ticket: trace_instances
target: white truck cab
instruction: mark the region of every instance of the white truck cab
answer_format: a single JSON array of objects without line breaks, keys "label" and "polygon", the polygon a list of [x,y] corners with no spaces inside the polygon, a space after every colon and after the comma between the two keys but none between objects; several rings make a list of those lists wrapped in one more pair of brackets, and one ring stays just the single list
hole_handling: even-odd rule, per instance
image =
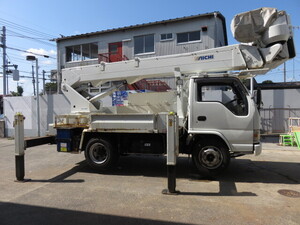
[{"label": "white truck cab", "polygon": [[[260,136],[259,138],[260,120],[259,113],[256,105],[250,93],[238,78],[229,76],[225,77],[220,76],[218,77],[210,77],[194,78],[190,80],[189,108],[188,119],[189,117],[188,129],[188,133],[194,136],[194,139],[200,139],[198,144],[202,148],[195,152],[202,161],[202,165],[206,165],[207,168],[216,167],[221,163],[221,159],[229,156],[222,156],[222,151],[229,151],[231,156],[237,156],[245,154],[254,154],[259,155],[261,151]],[[201,143],[205,142],[205,148]]]}]

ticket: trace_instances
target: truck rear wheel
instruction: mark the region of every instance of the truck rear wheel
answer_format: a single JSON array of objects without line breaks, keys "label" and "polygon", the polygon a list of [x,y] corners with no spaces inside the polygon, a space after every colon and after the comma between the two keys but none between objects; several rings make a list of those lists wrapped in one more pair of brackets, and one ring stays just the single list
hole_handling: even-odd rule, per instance
[{"label": "truck rear wheel", "polygon": [[192,155],[193,161],[199,172],[207,171],[215,174],[219,173],[227,168],[230,162],[230,154],[228,148],[221,143],[217,141],[209,140],[204,140],[206,141],[201,140],[196,143],[194,147]]},{"label": "truck rear wheel", "polygon": [[113,145],[107,140],[99,138],[92,138],[87,144],[85,151],[85,157],[87,162],[92,168],[100,170],[106,170],[112,168],[117,162],[118,158],[118,154],[115,149]]}]

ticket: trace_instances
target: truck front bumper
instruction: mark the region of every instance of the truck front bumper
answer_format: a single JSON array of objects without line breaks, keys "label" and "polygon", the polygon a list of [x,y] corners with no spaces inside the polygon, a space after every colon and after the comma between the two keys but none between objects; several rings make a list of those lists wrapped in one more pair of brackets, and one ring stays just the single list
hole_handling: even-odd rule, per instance
[{"label": "truck front bumper", "polygon": [[261,154],[262,150],[262,144],[260,143],[256,144],[253,145],[254,149],[254,153],[256,157],[257,156]]}]

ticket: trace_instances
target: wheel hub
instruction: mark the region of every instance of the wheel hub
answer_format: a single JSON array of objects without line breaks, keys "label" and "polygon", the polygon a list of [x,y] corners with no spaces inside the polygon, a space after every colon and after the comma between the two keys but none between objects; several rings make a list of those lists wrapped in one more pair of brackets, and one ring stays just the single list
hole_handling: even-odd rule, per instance
[{"label": "wheel hub", "polygon": [[213,169],[216,168],[221,165],[223,158],[222,154],[221,153],[218,148],[212,147],[206,147],[200,151],[199,157],[199,161],[201,162],[203,166],[209,169]]},{"label": "wheel hub", "polygon": [[98,164],[102,164],[103,163],[107,160],[108,156],[108,152],[106,148],[102,145],[98,143],[94,144],[91,148],[90,155],[91,160],[92,159],[94,163]]}]

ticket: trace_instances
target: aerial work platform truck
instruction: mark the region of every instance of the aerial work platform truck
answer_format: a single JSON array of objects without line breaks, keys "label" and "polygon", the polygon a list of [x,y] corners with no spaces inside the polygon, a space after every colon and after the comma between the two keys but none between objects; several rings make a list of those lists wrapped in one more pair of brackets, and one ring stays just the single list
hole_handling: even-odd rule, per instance
[{"label": "aerial work platform truck", "polygon": [[[233,20],[231,26],[234,36],[239,42],[243,43],[188,53],[170,55],[148,58],[136,58],[129,60],[109,63],[103,62],[93,65],[66,68],[62,70],[62,91],[71,104],[71,113],[67,115],[58,115],[53,126],[56,132],[57,146],[59,152],[84,152],[87,163],[93,168],[103,170],[113,167],[120,156],[130,154],[167,154],[167,165],[171,168],[176,165],[176,158],[179,153],[190,154],[196,167],[201,171],[219,172],[225,169],[230,163],[230,158],[248,154],[260,155],[262,148],[260,141],[260,118],[259,114],[260,98],[259,90],[255,91],[253,87],[253,78],[258,75],[262,75],[284,63],[295,56],[292,28],[289,17],[285,11],[281,11],[271,8],[262,8],[236,15]],[[124,86],[132,84],[142,79],[172,77],[176,80],[176,88],[163,92],[153,92],[128,94],[128,101],[122,106],[115,106],[107,107],[102,104],[101,99]],[[88,84],[96,87],[113,80],[117,85],[95,96],[85,97],[80,94],[82,84]],[[241,80],[249,79],[252,87],[247,89]]]}]

